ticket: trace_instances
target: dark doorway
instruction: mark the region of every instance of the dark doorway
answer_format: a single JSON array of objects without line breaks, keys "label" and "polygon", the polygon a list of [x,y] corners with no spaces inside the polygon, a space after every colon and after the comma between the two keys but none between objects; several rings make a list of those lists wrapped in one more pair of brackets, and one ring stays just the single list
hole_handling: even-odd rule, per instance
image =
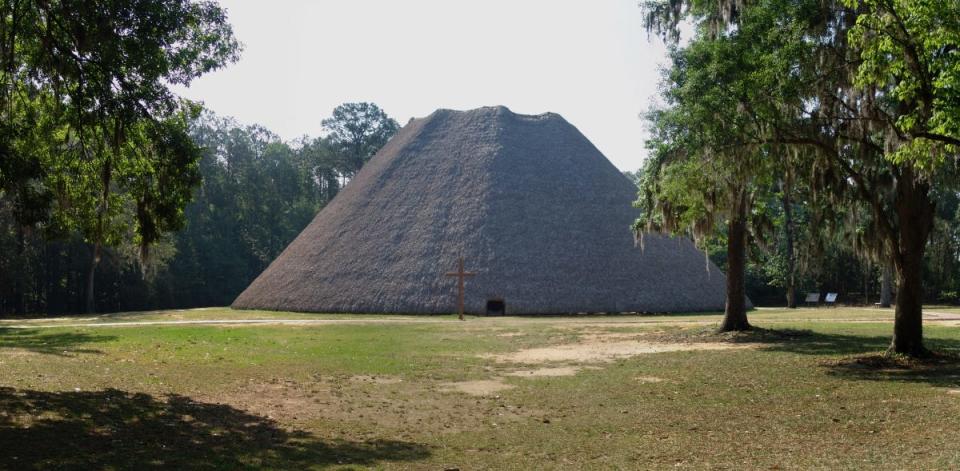
[{"label": "dark doorway", "polygon": [[505,316],[505,302],[501,299],[492,299],[487,301],[486,308],[486,315],[491,316]]}]

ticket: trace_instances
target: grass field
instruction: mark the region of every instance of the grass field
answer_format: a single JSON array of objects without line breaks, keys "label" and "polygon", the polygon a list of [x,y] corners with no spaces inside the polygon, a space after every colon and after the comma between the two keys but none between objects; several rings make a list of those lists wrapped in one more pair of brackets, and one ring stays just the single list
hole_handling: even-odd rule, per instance
[{"label": "grass field", "polygon": [[[456,319],[452,316],[339,316],[210,309],[0,322],[0,469],[189,467],[195,469],[368,467],[393,469],[680,468],[737,469],[847,468],[960,468],[960,442],[956,441],[960,414],[960,364],[946,360],[921,364],[888,361],[877,356],[889,343],[891,310],[837,309],[753,310],[750,321],[765,330],[752,334],[719,337],[707,334],[719,315],[699,315]],[[960,310],[933,306],[925,330],[930,345],[944,353],[960,353]]]}]

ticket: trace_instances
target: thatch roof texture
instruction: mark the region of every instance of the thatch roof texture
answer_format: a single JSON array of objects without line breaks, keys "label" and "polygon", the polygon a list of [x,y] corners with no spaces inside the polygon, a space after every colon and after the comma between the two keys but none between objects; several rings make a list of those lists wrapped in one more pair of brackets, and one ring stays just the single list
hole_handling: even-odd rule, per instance
[{"label": "thatch roof texture", "polygon": [[637,190],[578,130],[557,114],[518,115],[503,107],[487,107],[469,111],[440,110],[406,125],[248,288],[234,301],[234,308],[327,312],[449,313],[457,310],[456,278],[443,276],[464,257],[466,269],[477,274],[466,281],[466,312],[484,314],[489,300],[504,300],[507,314],[602,312],[658,312],[719,310],[724,306],[724,277],[688,239],[646,235],[643,250],[635,245],[630,227],[638,212],[632,206]]}]

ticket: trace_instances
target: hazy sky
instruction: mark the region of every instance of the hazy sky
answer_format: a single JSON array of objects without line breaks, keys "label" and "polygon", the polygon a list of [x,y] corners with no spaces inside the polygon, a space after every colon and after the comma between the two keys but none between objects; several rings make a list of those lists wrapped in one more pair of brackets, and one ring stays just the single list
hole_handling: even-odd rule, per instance
[{"label": "hazy sky", "polygon": [[181,94],[202,101],[218,114],[234,117],[244,123],[260,123],[286,139],[323,134],[320,122],[341,102],[374,101],[403,125],[411,117],[423,117],[438,108],[467,109],[488,105],[505,105],[517,113],[534,114],[550,111],[559,113],[578,128],[621,170],[636,170],[644,157],[645,124],[638,115],[647,109],[658,85],[658,68],[665,59],[665,49],[658,39],[646,37],[637,0],[315,0],[222,0],[237,36],[246,46],[240,62],[199,79]]}]

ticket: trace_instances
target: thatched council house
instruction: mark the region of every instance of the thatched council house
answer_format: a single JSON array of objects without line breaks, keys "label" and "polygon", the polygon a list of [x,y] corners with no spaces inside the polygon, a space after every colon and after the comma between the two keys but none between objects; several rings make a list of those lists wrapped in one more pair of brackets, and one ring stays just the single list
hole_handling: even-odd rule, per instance
[{"label": "thatched council house", "polygon": [[705,256],[687,239],[647,235],[643,250],[635,245],[630,227],[637,214],[632,206],[637,190],[578,130],[557,114],[518,115],[503,107],[487,107],[469,111],[440,110],[406,125],[248,288],[236,300],[232,307],[298,311],[369,313],[448,313],[457,311],[457,280],[444,274],[456,269],[458,257],[464,257],[466,269],[477,274],[466,281],[465,312],[479,314],[521,314],[599,312],[650,312],[722,310],[725,278],[715,266],[705,266]]}]

